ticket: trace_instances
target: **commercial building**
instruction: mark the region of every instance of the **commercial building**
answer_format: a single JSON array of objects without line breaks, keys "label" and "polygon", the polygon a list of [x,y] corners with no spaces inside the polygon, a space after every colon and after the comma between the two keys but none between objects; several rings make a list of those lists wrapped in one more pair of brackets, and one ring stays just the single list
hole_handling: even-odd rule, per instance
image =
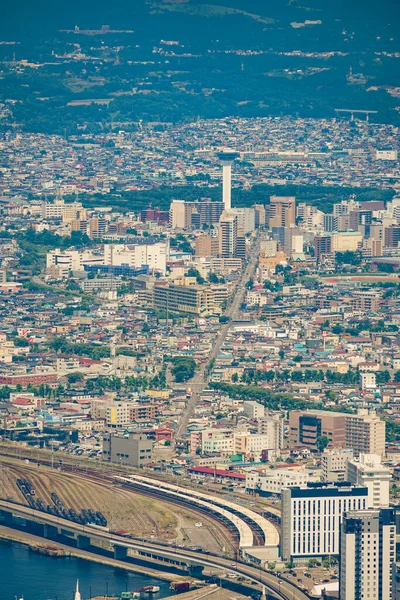
[{"label": "commercial building", "polygon": [[103,437],[103,455],[105,460],[116,463],[137,467],[141,467],[151,462],[153,458],[153,441],[149,440],[146,435],[132,433],[127,437],[114,434],[108,434]]},{"label": "commercial building", "polygon": [[295,225],[296,218],[295,197],[270,196],[270,205],[267,207],[268,223],[269,228],[276,227],[289,227]]},{"label": "commercial building", "polygon": [[289,487],[282,490],[281,499],[281,547],[282,559],[286,561],[305,560],[311,557],[320,557],[332,555],[338,555],[340,551],[339,536],[340,523],[345,512],[352,510],[363,510],[367,509],[368,493],[367,488],[351,486],[348,482],[334,484],[330,483],[310,483],[303,487]]},{"label": "commercial building", "polygon": [[47,253],[46,258],[46,274],[51,277],[61,278],[69,276],[70,272],[75,271],[83,271],[85,265],[95,266],[104,264],[104,258],[102,254],[96,254],[89,250],[80,251],[76,250],[65,250],[55,249]]},{"label": "commercial building", "polygon": [[216,308],[214,294],[209,286],[195,286],[173,285],[159,285],[154,287],[153,294],[153,304],[155,309],[173,313],[178,312],[187,313],[201,316],[205,316],[214,313]]},{"label": "commercial building", "polygon": [[355,485],[359,485],[368,488],[368,508],[374,509],[385,508],[389,506],[389,491],[390,483],[392,478],[390,469],[381,464],[381,456],[370,454],[360,454],[359,459],[347,461],[346,470],[346,480]]},{"label": "commercial building", "polygon": [[195,201],[173,200],[170,206],[169,223],[172,228],[181,229],[187,229],[193,227],[200,229],[205,224],[211,225],[219,222],[220,217],[223,212],[225,207],[224,202],[212,201],[208,198],[203,198],[199,201]]},{"label": "commercial building", "polygon": [[132,268],[138,268],[146,265],[151,269],[162,273],[166,273],[166,268],[169,257],[169,244],[165,242],[160,242],[152,244],[108,244],[104,245],[104,264],[114,266],[126,266]]},{"label": "commercial building", "polygon": [[394,511],[390,509],[352,511],[345,512],[341,528],[340,555],[339,600],[395,600],[392,591],[392,578],[395,561],[395,537],[396,531]]},{"label": "commercial building", "polygon": [[346,444],[346,414],[319,410],[317,411],[291,411],[289,415],[289,437],[291,446],[306,446],[317,451],[316,440],[321,436],[326,436],[329,440],[329,447],[336,447],[343,448],[348,447]]}]

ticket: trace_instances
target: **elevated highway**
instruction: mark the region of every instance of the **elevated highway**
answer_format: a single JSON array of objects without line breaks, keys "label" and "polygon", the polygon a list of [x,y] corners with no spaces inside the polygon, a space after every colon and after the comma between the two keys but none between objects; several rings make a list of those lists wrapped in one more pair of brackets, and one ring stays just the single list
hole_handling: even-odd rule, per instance
[{"label": "elevated highway", "polygon": [[127,557],[128,550],[135,551],[139,556],[163,560],[165,562],[186,567],[189,572],[193,569],[196,574],[205,567],[213,569],[220,569],[224,571],[232,571],[243,576],[256,583],[260,583],[272,597],[278,600],[309,600],[309,596],[287,581],[281,581],[273,575],[262,570],[261,566],[239,561],[233,564],[231,560],[220,556],[195,552],[185,548],[178,548],[167,545],[152,543],[142,540],[130,539],[98,527],[78,524],[31,508],[0,500],[0,513],[7,525],[12,526],[13,516],[24,520],[40,523],[44,526],[44,536],[51,539],[61,533],[75,536],[79,548],[88,549],[93,538],[114,547],[115,558],[122,560]]}]

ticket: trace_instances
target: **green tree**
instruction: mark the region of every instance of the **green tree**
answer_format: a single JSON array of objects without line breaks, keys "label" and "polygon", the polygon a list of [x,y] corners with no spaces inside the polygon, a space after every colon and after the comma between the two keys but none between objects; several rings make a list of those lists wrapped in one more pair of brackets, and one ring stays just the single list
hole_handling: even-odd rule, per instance
[{"label": "green tree", "polygon": [[316,441],[316,445],[319,452],[322,453],[328,445],[329,443],[329,438],[326,436],[325,435],[317,437]]},{"label": "green tree", "polygon": [[79,381],[83,381],[84,377],[82,373],[78,372],[74,372],[69,374],[68,374],[67,378],[68,382],[72,384],[75,383]]}]

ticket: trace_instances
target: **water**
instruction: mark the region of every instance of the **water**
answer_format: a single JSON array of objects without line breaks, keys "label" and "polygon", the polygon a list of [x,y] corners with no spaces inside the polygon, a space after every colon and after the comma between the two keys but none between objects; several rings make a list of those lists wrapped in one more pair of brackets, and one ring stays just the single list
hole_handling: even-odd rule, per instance
[{"label": "water", "polygon": [[129,573],[100,564],[76,558],[52,558],[29,552],[28,548],[20,544],[0,541],[0,600],[14,600],[23,596],[24,600],[73,600],[76,580],[79,579],[82,600],[88,600],[91,591],[92,596],[101,595],[106,595],[107,587],[109,595],[121,593],[127,589],[131,591],[147,585],[160,585],[160,592],[149,597],[156,600],[170,595],[169,588],[169,583],[146,576],[134,573]]}]

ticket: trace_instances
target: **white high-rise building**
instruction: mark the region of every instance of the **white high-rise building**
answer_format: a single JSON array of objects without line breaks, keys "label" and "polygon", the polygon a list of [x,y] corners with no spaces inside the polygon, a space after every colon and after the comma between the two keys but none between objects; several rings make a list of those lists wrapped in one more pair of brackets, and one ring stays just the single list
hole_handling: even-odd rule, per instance
[{"label": "white high-rise building", "polygon": [[324,481],[329,481],[333,482],[346,480],[346,469],[348,460],[353,459],[354,454],[353,449],[344,448],[335,448],[331,449],[325,449],[321,456],[321,479]]},{"label": "white high-rise building", "polygon": [[355,485],[359,485],[368,488],[368,508],[373,509],[385,508],[389,506],[389,488],[392,477],[390,469],[381,464],[381,456],[373,454],[360,454],[359,460],[348,460],[346,468],[346,480]]},{"label": "white high-rise building", "polygon": [[311,483],[304,487],[291,487],[282,490],[281,499],[281,547],[282,559],[286,561],[304,560],[306,558],[319,557],[339,554],[339,529],[344,512],[352,510],[367,510],[368,492],[367,488],[351,486],[346,483],[342,484],[322,483]]},{"label": "white high-rise building", "polygon": [[345,513],[341,527],[340,554],[339,600],[394,600],[392,592],[392,572],[396,558],[395,550],[396,538],[396,531],[394,511],[390,509],[379,510],[351,511]]},{"label": "white high-rise building", "polygon": [[229,149],[225,149],[217,153],[217,157],[219,158],[223,165],[223,199],[225,210],[229,210],[231,207],[231,172],[233,161],[241,155],[239,153]]},{"label": "white high-rise building", "polygon": [[284,445],[284,421],[280,414],[275,414],[271,416],[264,416],[258,419],[258,433],[262,434],[267,435],[270,441],[268,447],[270,449],[282,449]]}]

